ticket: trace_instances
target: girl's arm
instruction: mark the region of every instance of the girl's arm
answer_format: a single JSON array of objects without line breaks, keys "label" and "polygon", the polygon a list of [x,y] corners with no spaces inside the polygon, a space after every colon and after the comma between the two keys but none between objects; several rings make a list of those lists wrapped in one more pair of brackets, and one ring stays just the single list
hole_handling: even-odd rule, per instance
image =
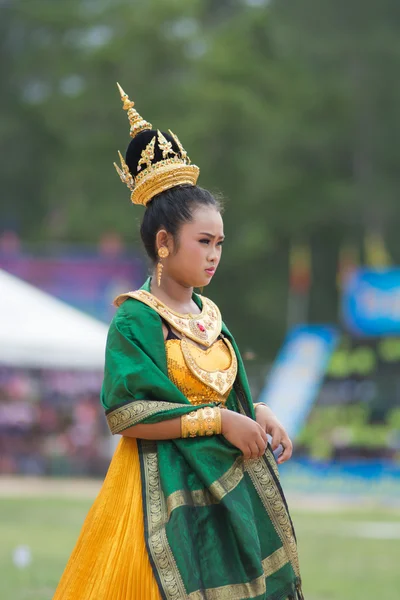
[{"label": "girl's arm", "polygon": [[121,435],[132,438],[137,438],[149,440],[164,440],[180,438],[181,436],[181,417],[177,417],[169,420],[153,424],[141,424],[135,425],[121,432]]}]

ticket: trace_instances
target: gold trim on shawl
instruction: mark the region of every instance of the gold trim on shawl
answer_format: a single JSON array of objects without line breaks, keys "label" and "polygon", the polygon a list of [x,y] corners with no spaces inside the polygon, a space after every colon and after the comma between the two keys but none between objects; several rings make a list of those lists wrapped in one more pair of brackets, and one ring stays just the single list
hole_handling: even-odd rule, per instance
[{"label": "gold trim on shawl", "polygon": [[189,594],[189,600],[242,600],[245,598],[253,598],[264,594],[266,590],[266,585],[265,578],[272,575],[284,566],[289,562],[285,551],[282,546],[272,554],[264,559],[262,563],[264,574],[249,583],[235,584],[202,590],[198,590]]},{"label": "gold trim on shawl", "polygon": [[143,400],[137,400],[115,409],[107,414],[106,417],[111,434],[116,434],[138,423],[142,420],[161,411],[177,408],[187,407],[188,405],[184,404],[159,401]]},{"label": "gold trim on shawl", "polygon": [[170,494],[167,498],[167,502],[168,520],[172,512],[177,508],[183,506],[189,506],[200,507],[209,506],[213,504],[217,504],[219,500],[213,497],[207,489],[203,490],[196,490],[192,491],[188,490],[179,490]]},{"label": "gold trim on shawl", "polygon": [[247,461],[245,467],[262,502],[270,518],[272,523],[280,538],[286,553],[291,562],[296,575],[300,577],[300,572],[298,558],[296,541],[294,537],[290,519],[284,503],[278,489],[268,468],[263,458],[253,461]]},{"label": "gold trim on shawl", "polygon": [[280,476],[275,457],[274,456],[272,451],[269,446],[265,453],[265,454],[268,459],[268,461],[272,468],[276,477],[277,477],[278,481],[280,480]]},{"label": "gold trim on shawl", "polygon": [[[253,484],[274,527],[281,540],[287,556],[291,563],[296,576],[300,577],[300,571],[296,541],[293,532],[292,524],[287,510],[279,490],[265,462],[267,460],[276,475],[277,473],[277,468],[274,457],[268,456],[268,450],[264,458],[246,461],[245,468],[251,479]],[[241,414],[245,414],[239,395],[238,396],[239,409]]]},{"label": "gold trim on shawl", "polygon": [[226,494],[230,493],[240,482],[243,478],[244,470],[242,457],[238,457],[228,471],[219,479],[212,483],[208,489],[191,491],[189,490],[178,490],[167,497],[168,519],[174,509],[186,505],[200,507],[218,504]]},{"label": "gold trim on shawl", "polygon": [[265,575],[263,574],[251,582],[238,584],[234,584],[213,588],[208,588],[204,590],[198,590],[189,594],[187,598],[190,600],[242,600],[246,598],[254,598],[260,596],[265,593],[266,589]]},{"label": "gold trim on shawl", "polygon": [[151,556],[156,567],[162,588],[168,600],[187,600],[188,596],[178,568],[167,538],[165,527],[167,520],[167,509],[164,495],[162,491],[158,463],[157,448],[156,443],[142,440],[144,471],[144,479],[146,487],[146,515],[148,527],[148,543]]},{"label": "gold trim on shawl", "polygon": [[126,299],[130,297],[140,301],[153,309],[175,329],[186,337],[191,339],[206,347],[210,347],[215,341],[221,333],[222,325],[222,320],[220,312],[216,304],[209,299],[200,295],[199,297],[202,303],[202,310],[200,314],[181,314],[174,311],[149,292],[145,290],[141,289],[136,291],[127,292],[116,297],[113,302],[115,306],[120,306]]},{"label": "gold trim on shawl", "polygon": [[235,488],[240,482],[243,478],[244,469],[243,462],[243,456],[239,456],[228,470],[222,477],[211,484],[209,488],[211,494],[215,497],[220,501],[223,497]]},{"label": "gold trim on shawl", "polygon": [[272,575],[288,563],[289,561],[288,557],[285,550],[283,546],[277,550],[267,557],[262,561],[262,565],[264,570],[265,578]]}]

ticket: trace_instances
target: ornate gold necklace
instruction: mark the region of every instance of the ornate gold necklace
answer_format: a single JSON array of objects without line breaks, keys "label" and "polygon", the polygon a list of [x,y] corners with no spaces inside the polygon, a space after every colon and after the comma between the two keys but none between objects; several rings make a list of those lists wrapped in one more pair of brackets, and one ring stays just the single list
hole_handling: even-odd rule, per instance
[{"label": "ornate gold necklace", "polygon": [[204,346],[209,347],[213,344],[220,334],[222,326],[222,321],[220,312],[217,306],[210,300],[202,296],[199,296],[202,302],[202,310],[200,314],[181,314],[176,312],[167,306],[152,294],[144,290],[138,290],[122,294],[117,297],[114,302],[118,306],[128,297],[134,298],[146,304],[152,308],[175,329],[183,335]]}]

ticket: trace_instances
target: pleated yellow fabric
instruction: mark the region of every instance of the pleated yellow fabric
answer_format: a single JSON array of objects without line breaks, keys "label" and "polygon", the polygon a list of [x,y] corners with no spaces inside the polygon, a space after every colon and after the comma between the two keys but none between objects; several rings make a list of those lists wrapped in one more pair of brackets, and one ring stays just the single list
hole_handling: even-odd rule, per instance
[{"label": "pleated yellow fabric", "polygon": [[101,490],[86,518],[76,545],[71,555],[56,591],[53,600],[162,600],[149,560],[144,537],[144,524],[141,489],[140,465],[136,439],[122,438],[115,452]]}]

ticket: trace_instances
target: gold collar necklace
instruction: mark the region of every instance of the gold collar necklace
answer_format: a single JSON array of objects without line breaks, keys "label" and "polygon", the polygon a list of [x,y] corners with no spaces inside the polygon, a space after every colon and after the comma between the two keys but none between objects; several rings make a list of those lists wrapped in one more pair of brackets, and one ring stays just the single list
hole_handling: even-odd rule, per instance
[{"label": "gold collar necklace", "polygon": [[200,314],[181,314],[176,312],[165,304],[151,293],[144,290],[138,290],[119,295],[114,301],[114,304],[118,306],[128,297],[134,298],[151,307],[176,330],[184,336],[204,346],[209,347],[213,344],[220,334],[222,326],[222,321],[220,312],[216,304],[207,298],[199,295],[202,303],[202,309]]}]

